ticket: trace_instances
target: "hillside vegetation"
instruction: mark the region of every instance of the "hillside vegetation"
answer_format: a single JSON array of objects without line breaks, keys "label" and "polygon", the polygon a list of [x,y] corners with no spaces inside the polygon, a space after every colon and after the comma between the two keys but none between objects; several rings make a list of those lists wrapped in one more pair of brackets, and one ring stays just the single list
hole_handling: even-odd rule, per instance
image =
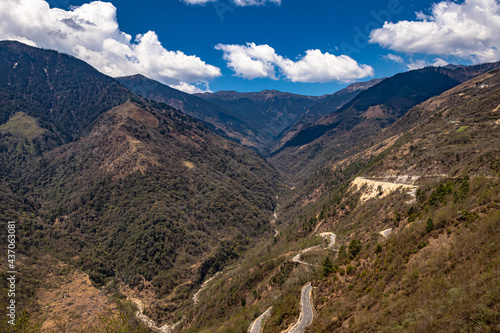
[{"label": "hillside vegetation", "polygon": [[[495,70],[467,82],[413,108],[402,118],[365,143],[366,151],[353,154],[341,162],[328,164],[301,188],[282,194],[289,204],[280,208],[278,221],[296,221],[290,226],[278,223],[280,233],[248,254],[239,267],[216,279],[206,294],[203,315],[197,312],[196,325],[186,332],[244,332],[255,318],[272,305],[271,317],[266,323],[264,332],[283,332],[298,319],[300,287],[312,280],[314,287],[313,298],[316,315],[313,323],[305,332],[430,332],[452,331],[457,332],[497,332],[500,328],[499,250],[500,224],[500,172],[498,162],[500,144],[498,114],[500,91],[500,70]],[[401,189],[386,194],[380,186],[380,194],[362,202],[361,195],[369,189],[350,185],[356,176],[396,184],[410,184],[418,187],[413,201],[409,190]],[[324,242],[315,236],[324,230],[337,234],[337,242],[332,252],[325,246],[306,253],[301,260],[316,266],[293,263],[293,257],[303,249]],[[213,319],[222,315],[231,318],[222,325]],[[313,191],[308,187],[327,179]]]},{"label": "hillside vegetation", "polygon": [[140,75],[124,77],[117,78],[117,80],[135,93],[145,98],[158,102],[164,103],[184,113],[200,120],[217,133],[249,147],[259,150],[266,150],[265,141],[268,137],[260,132],[258,128],[249,126],[241,119],[218,105],[199,97],[185,93]]},{"label": "hillside vegetation", "polygon": [[[99,73],[80,60],[51,51],[40,50],[14,42],[1,42],[2,68],[1,88],[3,117],[0,123],[1,185],[1,211],[5,220],[17,220],[19,227],[18,234],[20,251],[34,266],[45,254],[86,272],[96,287],[119,283],[137,292],[158,311],[153,316],[159,323],[173,318],[181,306],[188,301],[202,282],[242,255],[265,235],[272,233],[269,223],[274,208],[280,177],[272,167],[254,152],[215,134],[200,122],[164,104],[147,101],[131,92],[114,80]],[[36,295],[38,284],[34,278],[21,283],[26,289],[26,295]],[[39,306],[24,302],[23,308],[34,310]],[[37,273],[27,269],[26,276]],[[145,289],[153,293],[140,294]]]},{"label": "hillside vegetation", "polygon": [[340,160],[357,149],[357,145],[363,140],[371,137],[406,114],[406,112],[416,105],[478,75],[498,67],[498,63],[487,64],[453,69],[431,67],[399,74],[384,80],[371,88],[361,93],[350,102],[337,111],[333,110],[331,114],[304,128],[289,139],[281,149],[273,153],[271,160],[275,166],[296,181],[303,179],[329,161],[333,159]]}]

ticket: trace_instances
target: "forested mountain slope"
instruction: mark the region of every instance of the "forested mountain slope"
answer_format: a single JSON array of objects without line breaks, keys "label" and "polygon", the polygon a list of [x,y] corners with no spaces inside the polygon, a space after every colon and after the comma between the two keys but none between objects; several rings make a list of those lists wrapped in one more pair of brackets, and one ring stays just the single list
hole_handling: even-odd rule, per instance
[{"label": "forested mountain slope", "polygon": [[287,145],[288,141],[294,138],[296,134],[309,127],[321,118],[330,114],[338,110],[351,101],[362,92],[376,85],[384,80],[385,78],[380,79],[375,79],[365,82],[359,82],[352,84],[347,87],[327,96],[319,101],[307,110],[299,120],[292,126],[284,130],[280,135],[279,139],[273,147],[273,152]]},{"label": "forested mountain slope", "polygon": [[273,164],[285,172],[301,179],[326,162],[344,155],[356,146],[359,141],[375,134],[404,115],[409,109],[418,104],[480,74],[498,67],[498,63],[488,64],[451,69],[431,67],[399,74],[385,80],[360,94],[345,106],[303,129],[287,142],[272,158]]},{"label": "forested mountain slope", "polygon": [[73,57],[50,50],[37,49],[18,42],[0,41],[0,124],[6,123],[12,115],[18,112],[24,112],[27,116],[36,118],[40,127],[46,130],[47,141],[55,141],[54,144],[66,143],[90,131],[90,126],[100,114],[125,101],[131,92],[112,78],[103,75],[87,64]]},{"label": "forested mountain slope", "polygon": [[261,151],[267,149],[263,140],[265,136],[255,127],[250,127],[242,120],[220,106],[199,97],[186,93],[180,91],[140,75],[133,75],[135,76],[121,77],[116,79],[135,93],[145,98],[158,102],[164,103],[206,123],[214,126],[214,130],[223,135],[247,146]]},{"label": "forested mountain slope", "polygon": [[4,218],[18,221],[20,242],[23,254],[31,258],[48,255],[87,272],[98,287],[117,280],[132,288],[151,287],[153,298],[148,301],[162,300],[162,307],[155,318],[161,320],[174,316],[177,309],[187,301],[207,276],[214,274],[243,253],[265,235],[273,233],[269,224],[274,209],[280,176],[272,167],[253,151],[215,134],[200,122],[164,104],[147,101],[131,92],[113,79],[101,74],[80,60],[59,53],[33,48],[19,43],[3,42],[0,46],[2,65],[0,88],[3,119],[0,128],[0,150],[2,173],[0,185],[2,214]]}]

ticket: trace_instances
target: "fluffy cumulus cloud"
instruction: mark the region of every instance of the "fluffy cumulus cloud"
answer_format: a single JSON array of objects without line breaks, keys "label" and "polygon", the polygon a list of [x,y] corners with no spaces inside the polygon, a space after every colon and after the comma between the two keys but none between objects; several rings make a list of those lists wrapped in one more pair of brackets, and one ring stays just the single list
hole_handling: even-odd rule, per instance
[{"label": "fluffy cumulus cloud", "polygon": [[[232,0],[232,3],[234,3],[234,5],[243,7],[246,6],[260,6],[265,5],[269,3],[279,5],[281,4],[281,0]],[[210,2],[215,2],[219,0],[180,0],[183,2],[190,5],[204,5]]]},{"label": "fluffy cumulus cloud", "polygon": [[451,55],[478,62],[495,61],[500,59],[500,3],[496,0],[466,0],[461,3],[450,1],[445,1],[434,4],[430,14],[417,13],[417,21],[402,21],[395,23],[386,22],[383,27],[372,31],[370,41],[393,50],[402,52],[441,55]]},{"label": "fluffy cumulus cloud", "polygon": [[0,39],[17,40],[35,46],[53,49],[73,55],[87,62],[105,74],[112,76],[122,76],[140,73],[169,85],[177,87],[188,92],[198,92],[203,90],[198,87],[198,83],[204,83],[221,75],[220,69],[206,63],[196,56],[187,55],[180,51],[171,51],[164,48],[159,41],[155,32],[151,31],[133,38],[119,29],[116,16],[116,8],[110,3],[97,1],[67,10],[55,8],[50,8],[48,3],[42,0],[1,0],[0,5]]},{"label": "fluffy cumulus cloud", "polygon": [[249,79],[262,78],[266,78],[277,79],[275,72],[275,64],[282,62],[282,58],[278,56],[273,48],[267,45],[257,45],[254,43],[249,43],[246,45],[227,45],[219,44],[215,46],[215,48],[224,52],[223,58],[227,61],[229,67],[234,70],[237,76]]},{"label": "fluffy cumulus cloud", "polygon": [[279,75],[283,76],[293,82],[318,82],[341,81],[345,82],[373,75],[374,73],[373,68],[367,65],[361,65],[353,59],[345,55],[337,56],[327,53],[323,53],[319,50],[307,50],[305,56],[295,61],[278,55],[274,49],[268,45],[257,45],[254,43],[248,43],[245,45],[226,45],[220,44],[216,45],[216,49],[224,51],[223,59],[227,61],[229,67],[234,71],[236,75],[247,79],[264,78],[278,79]]}]

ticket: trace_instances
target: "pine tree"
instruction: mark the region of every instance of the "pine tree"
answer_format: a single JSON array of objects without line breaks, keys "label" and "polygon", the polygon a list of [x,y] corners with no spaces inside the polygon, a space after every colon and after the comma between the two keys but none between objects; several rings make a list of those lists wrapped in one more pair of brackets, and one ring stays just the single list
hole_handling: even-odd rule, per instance
[{"label": "pine tree", "polygon": [[334,272],[334,268],[333,263],[330,256],[327,256],[324,261],[322,267],[322,277],[325,277],[329,275],[333,272]]},{"label": "pine tree", "polygon": [[341,263],[342,263],[348,259],[345,245],[341,245],[339,250],[338,257],[338,262]]},{"label": "pine tree", "polygon": [[359,253],[361,250],[361,241],[356,239],[353,239],[349,245],[349,253],[352,259],[356,257]]},{"label": "pine tree", "polygon": [[467,174],[467,176],[465,176],[462,182],[458,191],[458,192],[455,193],[454,198],[454,202],[456,203],[466,198],[470,191],[470,186],[469,182],[470,178]]},{"label": "pine tree", "polygon": [[427,232],[431,232],[434,228],[434,224],[432,219],[430,218],[429,217],[427,221],[426,230]]}]

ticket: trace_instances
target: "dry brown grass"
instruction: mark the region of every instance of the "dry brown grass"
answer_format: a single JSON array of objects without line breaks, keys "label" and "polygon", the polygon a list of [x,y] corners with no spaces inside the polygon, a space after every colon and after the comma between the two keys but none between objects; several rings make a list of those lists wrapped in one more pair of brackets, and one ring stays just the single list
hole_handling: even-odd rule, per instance
[{"label": "dry brown grass", "polygon": [[43,314],[43,319],[42,330],[53,331],[59,329],[63,323],[68,331],[73,331],[85,327],[96,325],[99,321],[99,316],[105,314],[108,316],[117,314],[116,305],[100,290],[92,286],[88,275],[83,272],[67,267],[69,266],[58,261],[53,271],[44,277],[43,285],[48,286],[40,288],[37,292],[37,302]]}]

